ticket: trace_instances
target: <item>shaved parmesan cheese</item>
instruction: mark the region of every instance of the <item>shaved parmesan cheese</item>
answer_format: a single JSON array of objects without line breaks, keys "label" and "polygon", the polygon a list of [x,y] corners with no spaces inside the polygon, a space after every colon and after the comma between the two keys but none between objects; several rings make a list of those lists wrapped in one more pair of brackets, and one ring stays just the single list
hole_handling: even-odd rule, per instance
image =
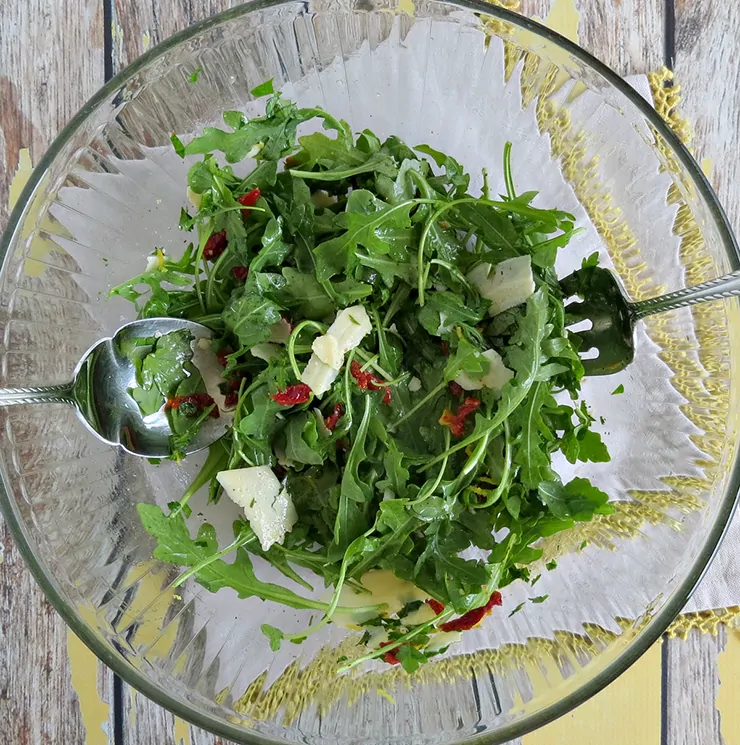
[{"label": "shaved parmesan cheese", "polygon": [[288,319],[282,318],[271,327],[271,333],[268,342],[286,344],[290,337],[292,329]]},{"label": "shaved parmesan cheese", "polygon": [[462,389],[467,391],[479,390],[485,387],[493,389],[499,389],[514,376],[514,372],[505,366],[501,357],[496,351],[491,349],[483,352],[482,355],[489,363],[488,371],[480,379],[474,379],[464,372],[459,373],[455,380]]},{"label": "shaved parmesan cheese", "polygon": [[232,407],[226,407],[225,396],[220,389],[220,385],[224,382],[223,373],[223,368],[212,350],[210,341],[201,338],[190,343],[193,353],[192,363],[200,373],[207,392],[213,399],[218,408],[225,411]]},{"label": "shaved parmesan cheese", "polygon": [[489,367],[488,371],[481,379],[483,386],[488,388],[499,389],[512,378],[514,377],[514,372],[505,366],[501,357],[495,350],[490,349],[482,353],[482,356],[486,358],[489,362]]},{"label": "shaved parmesan cheese", "polygon": [[145,270],[145,273],[149,273],[155,271],[159,271],[164,269],[165,253],[162,249],[156,249],[155,252],[147,257],[147,262]]},{"label": "shaved parmesan cheese", "polygon": [[358,346],[362,340],[372,329],[372,325],[364,306],[358,305],[340,311],[326,334],[336,339],[343,354]]},{"label": "shaved parmesan cheese", "polygon": [[301,376],[301,381],[310,387],[315,396],[321,396],[328,391],[339,373],[339,371],[331,367],[320,360],[318,356],[314,353],[310,358],[308,363]]},{"label": "shaved parmesan cheese", "polygon": [[255,345],[250,349],[250,353],[257,358],[269,362],[274,356],[280,352],[280,348],[277,344],[267,343],[268,342]]},{"label": "shaved parmesan cheese", "polygon": [[462,633],[458,631],[452,631],[448,632],[440,632],[432,634],[431,639],[425,650],[431,652],[441,650],[461,641],[462,637]]},{"label": "shaved parmesan cheese", "polygon": [[188,186],[186,190],[186,194],[187,198],[195,209],[199,211],[202,199],[202,195],[195,192]]},{"label": "shaved parmesan cheese", "polygon": [[489,315],[495,315],[525,302],[535,291],[535,285],[531,267],[531,259],[528,255],[505,260],[494,266],[486,263],[480,264],[468,273],[467,278],[478,290],[483,297],[491,301]]},{"label": "shaved parmesan cheese", "polygon": [[320,396],[329,390],[344,362],[344,354],[359,345],[365,335],[373,329],[365,308],[359,305],[340,311],[325,335],[316,338],[312,345],[313,353],[301,377],[301,381],[307,384],[316,396]]},{"label": "shaved parmesan cheese", "polygon": [[250,525],[259,539],[263,550],[267,550],[275,543],[282,543],[287,532],[291,530],[298,518],[290,495],[281,485],[271,468],[266,465],[219,472],[216,477],[219,483],[223,487],[230,499],[243,508]]},{"label": "shaved parmesan cheese", "polygon": [[344,355],[336,338],[330,334],[326,334],[315,339],[312,345],[312,350],[322,362],[336,370],[340,370],[344,360]]}]

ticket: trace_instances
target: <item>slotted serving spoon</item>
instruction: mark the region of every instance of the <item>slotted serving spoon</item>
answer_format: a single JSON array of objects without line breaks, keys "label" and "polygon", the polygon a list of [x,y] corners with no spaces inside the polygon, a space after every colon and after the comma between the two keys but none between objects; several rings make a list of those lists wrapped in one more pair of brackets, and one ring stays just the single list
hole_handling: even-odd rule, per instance
[{"label": "slotted serving spoon", "polygon": [[586,267],[575,272],[561,281],[560,285],[567,297],[578,297],[582,299],[566,305],[566,325],[572,325],[587,320],[592,322],[592,328],[571,332],[581,340],[580,354],[597,348],[599,356],[581,359],[586,373],[593,376],[613,374],[625,368],[633,361],[635,352],[635,328],[638,321],[644,317],[700,303],[729,297],[740,296],[740,270],[699,285],[640,302],[634,302],[629,299],[616,275],[608,269],[593,267]]},{"label": "slotted serving spoon", "polygon": [[[55,386],[0,389],[0,407],[21,404],[64,403],[72,405],[87,428],[100,439],[135,455],[152,458],[168,457],[171,453],[170,438],[172,434],[167,417],[163,410],[145,417],[128,391],[136,385],[136,370],[133,362],[121,353],[120,346],[125,340],[153,337],[184,329],[189,330],[195,340],[212,338],[212,331],[203,325],[191,321],[171,318],[149,318],[132,322],[120,327],[113,337],[102,339],[87,351],[75,369],[72,382]],[[195,437],[184,449],[186,455],[207,447],[222,436],[231,420],[230,416],[206,419]]]}]

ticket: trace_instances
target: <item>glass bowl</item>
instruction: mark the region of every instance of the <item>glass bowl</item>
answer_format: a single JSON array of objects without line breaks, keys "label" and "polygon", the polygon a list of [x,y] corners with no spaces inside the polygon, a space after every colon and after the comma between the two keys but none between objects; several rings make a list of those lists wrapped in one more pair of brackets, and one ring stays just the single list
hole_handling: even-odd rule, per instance
[{"label": "glass bowl", "polygon": [[[12,407],[1,411],[2,510],[25,557],[47,595],[75,632],[126,681],[183,718],[238,742],[409,743],[505,742],[569,710],[616,678],[655,641],[682,607],[710,560],[731,515],[738,487],[736,443],[740,320],[736,301],[724,301],[648,319],[639,329],[636,361],[619,376],[591,379],[584,390],[614,456],[610,464],[584,464],[579,468],[617,501],[616,512],[543,544],[543,563],[557,557],[558,571],[544,571],[535,594],[550,596],[546,603],[527,603],[527,586],[507,587],[504,607],[449,652],[414,675],[374,663],[354,674],[335,675],[336,659],[358,634],[336,627],[272,654],[259,624],[304,628],[308,615],[221,591],[213,595],[193,582],[171,589],[177,568],[152,560],[152,544],[136,517],[135,504],[177,499],[199,462],[155,466],[97,442],[65,406]],[[636,300],[720,275],[738,266],[738,249],[720,207],[695,162],[650,105],[629,85],[579,48],[536,23],[480,2],[311,1],[250,3],[193,27],[146,54],[106,85],[64,129],[35,171],[3,235],[1,384],[24,387],[65,382],[89,345],[134,316],[131,305],[107,298],[107,289],[138,272],[155,246],[177,255],[186,243],[177,228],[187,166],[169,147],[173,130],[185,137],[220,119],[223,110],[261,111],[249,90],[268,79],[301,105],[321,105],[353,126],[448,151],[475,175],[488,168],[493,194],[504,190],[501,163],[505,141],[513,142],[514,176],[520,190],[540,190],[537,204],[571,211],[586,229],[571,245],[558,268],[564,273],[594,251],[615,268]],[[223,504],[209,513],[204,499],[193,507],[225,532],[237,509]],[[621,384],[625,395],[610,395]]]}]

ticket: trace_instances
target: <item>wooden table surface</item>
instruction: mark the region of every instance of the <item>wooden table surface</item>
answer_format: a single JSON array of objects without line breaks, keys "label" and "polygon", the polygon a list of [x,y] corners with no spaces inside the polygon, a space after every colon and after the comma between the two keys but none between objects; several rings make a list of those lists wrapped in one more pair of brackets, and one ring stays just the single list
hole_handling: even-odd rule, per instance
[{"label": "wooden table surface", "polygon": [[[0,230],[6,224],[8,209],[32,163],[36,163],[59,130],[102,83],[151,46],[193,22],[237,4],[226,0],[0,0]],[[133,691],[102,666],[66,628],[34,582],[0,520],[0,547],[5,549],[0,571],[0,739],[11,745],[227,745],[220,740],[181,721]],[[740,228],[740,185],[737,146],[740,111],[740,2],[709,0],[522,0],[521,13],[539,18],[574,39],[621,74],[645,73],[666,65],[674,70],[682,90],[681,113],[695,125],[694,151],[708,173],[736,229]],[[721,629],[716,636],[692,631],[686,640],[666,639],[606,691],[563,719],[515,743],[526,745],[740,745],[740,632]]]}]

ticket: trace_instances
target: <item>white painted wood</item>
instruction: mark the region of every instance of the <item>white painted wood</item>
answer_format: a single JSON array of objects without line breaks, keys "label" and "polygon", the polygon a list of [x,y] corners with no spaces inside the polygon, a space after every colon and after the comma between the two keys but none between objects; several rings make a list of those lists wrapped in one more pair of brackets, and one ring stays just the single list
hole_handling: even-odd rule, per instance
[{"label": "white painted wood", "polygon": [[676,78],[682,89],[681,114],[693,124],[695,132],[693,147],[698,160],[711,159],[710,180],[715,188],[735,230],[740,230],[740,161],[737,156],[740,139],[740,68],[737,57],[740,53],[740,39],[737,31],[740,27],[740,5],[730,2],[725,7],[710,0],[694,0],[690,2],[678,2],[676,9]]},{"label": "white painted wood", "polygon": [[559,24],[572,22],[574,5],[580,17],[578,37],[580,45],[622,75],[645,73],[656,70],[662,66],[664,59],[665,0],[574,0],[522,0],[520,10],[522,14],[544,20],[552,12],[550,25],[562,33],[566,30]]},{"label": "white painted wood", "polygon": [[720,716],[715,705],[719,688],[719,679],[717,667],[717,656],[724,648],[726,641],[726,630],[722,627],[716,637],[693,629],[685,640],[672,639],[665,642],[664,657],[666,672],[663,691],[665,710],[665,727],[664,745],[724,745],[720,732]]}]

